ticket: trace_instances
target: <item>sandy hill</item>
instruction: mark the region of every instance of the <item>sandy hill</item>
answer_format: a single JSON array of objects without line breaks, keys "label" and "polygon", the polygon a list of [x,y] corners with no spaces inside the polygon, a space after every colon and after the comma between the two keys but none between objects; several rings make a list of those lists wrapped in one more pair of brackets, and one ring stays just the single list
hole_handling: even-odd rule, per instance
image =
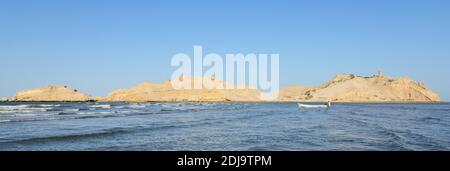
[{"label": "sandy hill", "polygon": [[[436,102],[440,101],[440,97],[429,89],[423,84],[405,77],[396,79],[381,75],[377,75],[370,77],[363,77],[350,74],[342,74],[336,76],[331,80],[319,86],[314,87],[292,86],[280,90],[280,97],[275,101],[308,101],[321,102],[325,101],[346,102]],[[12,101],[100,101],[123,102],[173,101],[212,102],[237,101],[242,102],[255,102],[260,101],[260,91],[253,89],[214,89],[224,86],[225,82],[217,80],[207,85],[212,89],[203,89],[177,90],[173,88],[171,82],[167,81],[160,84],[145,82],[131,88],[116,90],[110,93],[104,98],[99,97],[93,98],[86,94],[78,92],[76,89],[71,89],[64,86],[50,86],[22,91],[16,94]],[[193,80],[202,78],[193,78],[187,78]]]},{"label": "sandy hill", "polygon": [[[108,94],[104,101],[129,101],[133,102],[154,101],[209,101],[213,102],[228,101],[259,101],[259,91],[254,89],[235,89],[231,90],[221,89],[214,89],[220,86],[224,86],[225,83],[222,81],[215,81],[214,84],[210,84],[211,89],[203,89],[177,90],[172,87],[170,80],[159,84],[145,82],[134,87],[127,89],[123,89],[114,91]],[[196,79],[202,79],[200,78],[186,78],[192,80],[192,83]]]},{"label": "sandy hill", "polygon": [[342,74],[336,76],[328,82],[318,87],[288,87],[281,90],[279,99],[282,101],[324,101],[355,102],[435,102],[440,101],[440,96],[430,90],[423,84],[405,77],[396,79],[381,75],[377,75],[370,77],[363,77],[350,74]]},{"label": "sandy hill", "polygon": [[48,87],[44,87],[27,90],[22,91],[17,93],[13,99],[13,101],[39,101],[43,102],[50,101],[54,102],[71,101],[77,102],[80,101],[89,101],[93,99],[88,95],[87,94],[78,92],[78,90],[74,89],[67,88],[66,86],[46,86]]}]

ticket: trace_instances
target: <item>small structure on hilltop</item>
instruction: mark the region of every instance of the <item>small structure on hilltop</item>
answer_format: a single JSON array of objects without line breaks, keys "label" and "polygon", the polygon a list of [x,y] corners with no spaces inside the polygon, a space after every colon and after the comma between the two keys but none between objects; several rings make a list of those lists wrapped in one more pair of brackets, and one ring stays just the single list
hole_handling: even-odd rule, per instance
[{"label": "small structure on hilltop", "polygon": [[382,72],[380,71],[379,70],[375,76],[378,77],[383,77],[384,76]]}]

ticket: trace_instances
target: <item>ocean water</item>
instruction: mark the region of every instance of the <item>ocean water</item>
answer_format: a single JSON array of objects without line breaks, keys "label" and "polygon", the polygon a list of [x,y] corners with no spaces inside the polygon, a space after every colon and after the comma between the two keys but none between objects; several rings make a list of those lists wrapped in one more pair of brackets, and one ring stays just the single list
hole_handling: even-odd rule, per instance
[{"label": "ocean water", "polygon": [[427,104],[335,104],[329,109],[299,109],[295,103],[0,103],[0,151],[33,150],[140,150],[148,151],[155,150],[219,150],[298,151],[349,150],[353,151],[378,150],[398,151],[403,150],[450,150],[450,103]]}]

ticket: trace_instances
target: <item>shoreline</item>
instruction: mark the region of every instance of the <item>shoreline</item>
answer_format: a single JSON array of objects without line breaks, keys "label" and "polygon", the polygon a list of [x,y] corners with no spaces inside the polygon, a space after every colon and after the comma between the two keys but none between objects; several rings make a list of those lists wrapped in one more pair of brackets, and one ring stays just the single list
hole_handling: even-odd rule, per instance
[{"label": "shoreline", "polygon": [[[0,104],[5,103],[304,103],[308,104],[313,103],[327,103],[323,101],[7,101],[5,102],[0,102]],[[376,101],[339,101],[335,102],[331,102],[334,104],[441,104],[450,103],[450,102],[444,101],[435,102],[423,101],[388,101],[384,102]]]},{"label": "shoreline", "polygon": [[92,96],[86,93],[81,92],[77,89],[66,86],[56,86],[52,85],[19,91],[13,98],[4,97],[1,101],[28,102],[166,102],[229,102],[268,103],[278,102],[321,103],[329,101],[333,102],[354,103],[438,103],[442,101],[439,95],[428,88],[422,83],[416,81],[405,77],[393,78],[386,76],[380,74],[368,77],[358,76],[351,74],[338,74],[329,81],[319,86],[312,87],[296,86],[289,86],[279,90],[277,98],[264,99],[262,95],[262,91],[258,89],[250,89],[246,88],[242,89],[174,89],[171,84],[171,80],[160,83],[145,82],[130,88],[114,90],[110,92],[107,96]]}]

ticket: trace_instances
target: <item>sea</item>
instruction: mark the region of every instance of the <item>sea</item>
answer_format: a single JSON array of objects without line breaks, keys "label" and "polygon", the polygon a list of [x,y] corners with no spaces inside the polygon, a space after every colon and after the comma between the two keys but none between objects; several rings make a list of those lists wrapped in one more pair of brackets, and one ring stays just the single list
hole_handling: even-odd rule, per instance
[{"label": "sea", "polygon": [[202,151],[206,150],[219,151],[430,151],[446,151],[450,149],[450,103],[417,104],[404,104],[386,103],[382,104],[362,103],[334,103],[330,109],[299,109],[296,103],[193,103],[189,102],[177,103],[98,103],[94,102],[80,103],[22,103],[8,102],[0,104],[0,151],[180,151]]}]

